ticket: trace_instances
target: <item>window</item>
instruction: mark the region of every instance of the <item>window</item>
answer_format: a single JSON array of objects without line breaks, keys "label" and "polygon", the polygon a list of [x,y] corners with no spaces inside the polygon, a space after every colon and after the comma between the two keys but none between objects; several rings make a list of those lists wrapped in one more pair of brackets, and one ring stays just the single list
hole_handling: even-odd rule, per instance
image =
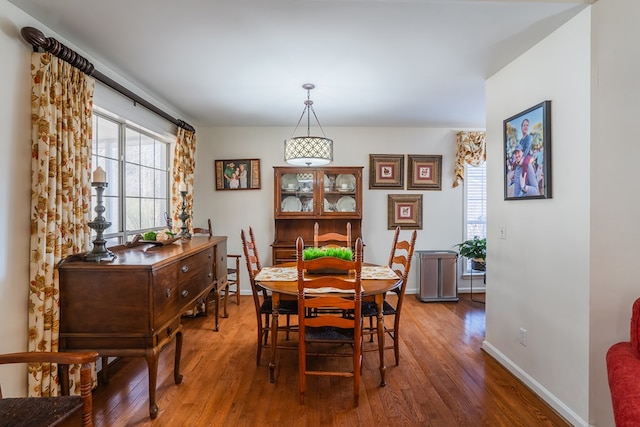
[{"label": "window", "polygon": [[[152,229],[160,229],[166,227],[165,213],[170,213],[169,196],[169,150],[170,142],[151,132],[125,121],[94,110],[93,117],[93,133],[92,168],[100,166],[106,171],[108,184],[104,194],[105,218],[113,224],[103,233],[108,246],[124,243],[131,236]],[[92,209],[95,209],[95,197],[92,197]]]},{"label": "window", "polygon": [[[476,236],[482,238],[486,237],[487,228],[486,219],[486,161],[482,165],[478,166],[465,165],[464,193],[465,195],[465,236],[464,240],[472,239]],[[471,273],[470,262],[468,259],[466,265],[463,269],[464,272]]]}]

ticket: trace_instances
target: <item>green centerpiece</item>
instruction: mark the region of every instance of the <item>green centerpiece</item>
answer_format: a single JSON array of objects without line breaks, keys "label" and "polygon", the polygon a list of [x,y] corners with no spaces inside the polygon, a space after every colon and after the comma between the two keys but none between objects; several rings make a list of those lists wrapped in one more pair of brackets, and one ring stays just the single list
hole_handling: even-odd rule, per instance
[{"label": "green centerpiece", "polygon": [[322,257],[333,257],[351,261],[353,257],[353,253],[350,248],[336,247],[324,247],[320,248],[308,248],[303,251],[303,260],[310,260]]},{"label": "green centerpiece", "polygon": [[[350,248],[338,247],[323,247],[321,248],[308,248],[303,251],[303,260],[307,261],[325,257],[329,257],[341,259],[349,261],[353,260],[353,253]],[[329,268],[324,268],[322,269],[311,269],[307,270],[307,274],[348,274],[348,271]]]}]

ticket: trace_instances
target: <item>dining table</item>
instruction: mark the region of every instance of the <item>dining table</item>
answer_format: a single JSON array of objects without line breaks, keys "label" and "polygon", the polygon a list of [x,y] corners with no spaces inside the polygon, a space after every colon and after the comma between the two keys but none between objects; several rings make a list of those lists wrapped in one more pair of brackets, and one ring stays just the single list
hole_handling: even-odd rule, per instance
[{"label": "dining table", "polygon": [[[255,283],[271,292],[272,298],[271,345],[271,353],[269,366],[270,372],[270,382],[275,382],[278,318],[279,305],[281,300],[296,300],[298,291],[297,274],[297,266],[295,262],[289,262],[270,267],[263,267],[255,277]],[[377,309],[377,335],[379,358],[379,367],[381,379],[380,386],[386,386],[385,376],[386,368],[384,361],[384,345],[385,337],[384,318],[382,310],[385,294],[401,286],[402,280],[390,267],[367,263],[362,266],[361,276],[362,296],[362,301],[374,301]],[[342,278],[355,279],[355,271],[351,271],[347,274],[337,275]]]}]

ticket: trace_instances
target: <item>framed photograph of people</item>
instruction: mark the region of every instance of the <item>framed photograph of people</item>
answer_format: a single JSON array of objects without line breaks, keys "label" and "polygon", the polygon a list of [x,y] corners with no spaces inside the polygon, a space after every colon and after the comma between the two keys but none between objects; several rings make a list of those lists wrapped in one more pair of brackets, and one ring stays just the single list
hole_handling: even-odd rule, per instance
[{"label": "framed photograph of people", "polygon": [[388,229],[394,229],[399,226],[403,229],[422,229],[422,194],[390,194],[388,197]]},{"label": "framed photograph of people", "polygon": [[214,160],[216,190],[252,190],[261,188],[260,171],[260,159],[233,159],[231,160]]},{"label": "framed photograph of people", "polygon": [[404,189],[404,155],[388,155],[370,154],[370,166],[369,189]]},{"label": "framed photograph of people", "polygon": [[408,171],[407,190],[441,190],[442,174],[442,155],[408,155]]},{"label": "framed photograph of people", "polygon": [[541,199],[551,198],[551,101],[546,100],[505,120],[503,129],[504,137],[504,157],[505,161],[504,174],[504,200]]}]

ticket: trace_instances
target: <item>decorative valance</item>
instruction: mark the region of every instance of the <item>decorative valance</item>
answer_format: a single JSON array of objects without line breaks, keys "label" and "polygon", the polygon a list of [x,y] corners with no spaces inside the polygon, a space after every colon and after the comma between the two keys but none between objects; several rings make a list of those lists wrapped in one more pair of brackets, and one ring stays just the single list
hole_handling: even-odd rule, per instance
[{"label": "decorative valance", "polygon": [[464,181],[464,169],[465,163],[475,166],[479,166],[486,161],[486,153],[485,132],[481,131],[475,131],[471,132],[465,131],[461,131],[457,133],[457,144],[455,168],[455,179],[453,183],[454,188]]}]

